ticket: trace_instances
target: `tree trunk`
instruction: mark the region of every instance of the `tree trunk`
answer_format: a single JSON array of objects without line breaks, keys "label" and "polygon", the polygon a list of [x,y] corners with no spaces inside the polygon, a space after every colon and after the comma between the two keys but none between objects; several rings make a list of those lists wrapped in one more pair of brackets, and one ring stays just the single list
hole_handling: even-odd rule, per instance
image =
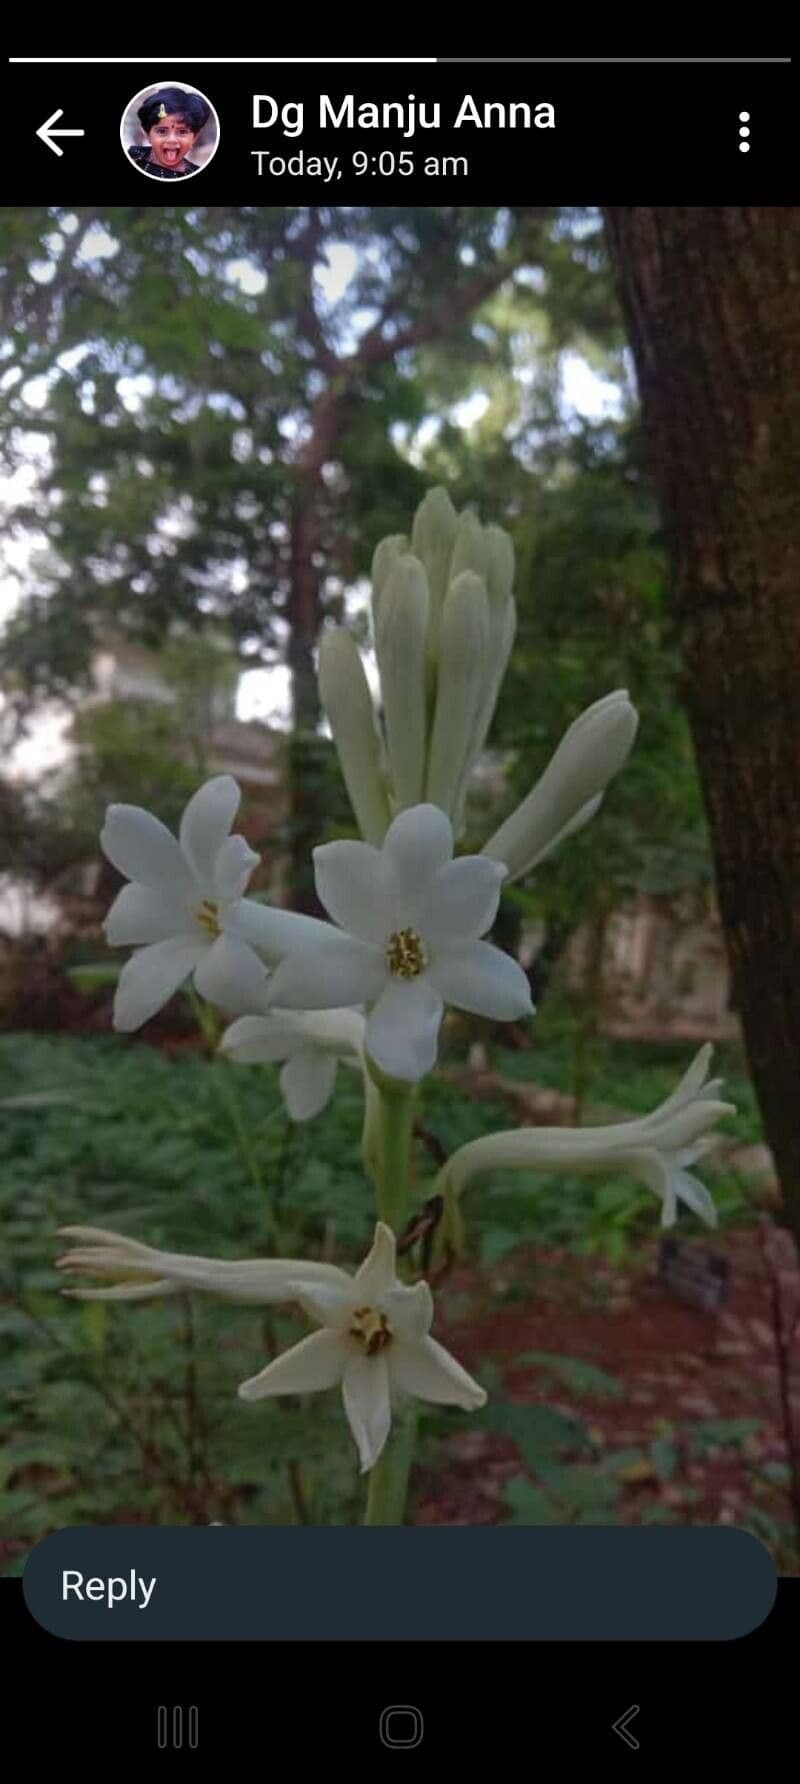
[{"label": "tree trunk", "polygon": [[292,729],[288,754],[289,790],[289,839],[291,908],[318,916],[326,915],[316,897],[311,850],[320,841],[324,825],[325,747],[318,730],[321,714],[314,655],[322,618],[321,555],[323,540],[322,515],[325,496],[324,467],[335,451],[343,419],[342,391],[330,385],[319,398],[312,413],[309,436],[296,465],[296,486],[291,519],[288,609],[289,637],[287,654],[291,677]]},{"label": "tree trunk", "polygon": [[721,907],[750,1064],[783,1192],[787,1220],[800,1240],[800,390],[800,211],[776,208],[636,208],[606,210],[606,224],[633,347],[654,470],[672,553],[674,610],[683,652],[684,688],[710,824]]}]

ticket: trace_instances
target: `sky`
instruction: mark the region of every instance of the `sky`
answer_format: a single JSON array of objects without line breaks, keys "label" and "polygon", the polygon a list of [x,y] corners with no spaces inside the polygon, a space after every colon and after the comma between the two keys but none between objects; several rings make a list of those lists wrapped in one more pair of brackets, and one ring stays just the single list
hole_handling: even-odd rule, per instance
[{"label": "sky", "polygon": [[[24,590],[26,568],[33,552],[45,544],[43,537],[32,533],[17,539],[6,535],[7,517],[18,501],[34,488],[42,450],[42,437],[35,434],[35,414],[47,397],[43,381],[31,380],[25,393],[31,412],[31,430],[27,444],[30,463],[10,478],[0,475],[0,630],[17,605]],[[619,411],[618,387],[600,378],[580,355],[571,352],[562,359],[562,398],[565,414],[596,420]],[[243,720],[260,720],[286,725],[289,715],[289,674],[284,666],[246,671],[240,679],[236,714]],[[11,773],[32,779],[64,758],[64,735],[70,715],[53,710],[41,713],[31,733],[12,754]],[[320,271],[319,283],[327,302],[334,303],[343,293],[355,270],[356,257],[351,245],[342,243],[330,248],[327,266]],[[489,397],[478,391],[450,410],[450,420],[467,432],[483,416]],[[246,293],[256,295],[266,284],[263,273],[246,261],[238,260],[229,262],[228,275]],[[115,243],[100,229],[88,235],[83,252],[93,259],[116,252]],[[432,417],[420,429],[413,444],[420,450],[427,444],[441,423]],[[368,603],[369,591],[365,582],[348,592],[353,613]],[[134,407],[137,401],[136,379],[129,379],[125,397]],[[42,282],[50,276],[53,263],[42,263],[37,274]],[[375,662],[366,662],[368,677],[375,683]]]}]

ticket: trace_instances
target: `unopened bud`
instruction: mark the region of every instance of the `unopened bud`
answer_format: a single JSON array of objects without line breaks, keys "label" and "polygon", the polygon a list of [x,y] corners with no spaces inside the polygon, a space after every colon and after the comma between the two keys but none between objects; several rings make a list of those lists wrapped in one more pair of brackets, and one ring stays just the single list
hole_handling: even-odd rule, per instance
[{"label": "unopened bud", "polygon": [[418,805],[423,801],[426,751],[426,715],[425,676],[426,642],[430,604],[429,588],[425,569],[417,557],[408,552],[395,560],[381,594],[376,641],[388,751],[396,808]]},{"label": "unopened bud", "polygon": [[489,608],[484,581],[467,570],[451,582],[442,611],[435,714],[429,756],[426,797],[449,815],[453,809],[470,747],[484,684],[485,665],[489,636]]},{"label": "unopened bud", "polygon": [[566,733],[540,780],[521,804],[484,847],[483,853],[507,865],[509,882],[528,871],[563,838],[581,827],[596,812],[608,784],[629,755],[639,720],[625,690],[618,690],[584,711]]},{"label": "unopened bud", "polygon": [[409,548],[408,538],[404,535],[391,535],[380,540],[373,555],[371,570],[373,629],[377,632],[381,596],[387,580],[395,563]]},{"label": "unopened bud", "polygon": [[485,528],[484,535],[487,552],[487,584],[490,603],[504,605],[511,596],[513,588],[515,564],[514,546],[510,535],[497,525],[491,524]]},{"label": "unopened bud", "polygon": [[320,696],[331,726],[351,804],[364,839],[380,848],[390,821],[389,808],[380,766],[381,746],[372,699],[360,655],[350,634],[343,628],[333,628],[322,633],[319,651],[319,682]]}]

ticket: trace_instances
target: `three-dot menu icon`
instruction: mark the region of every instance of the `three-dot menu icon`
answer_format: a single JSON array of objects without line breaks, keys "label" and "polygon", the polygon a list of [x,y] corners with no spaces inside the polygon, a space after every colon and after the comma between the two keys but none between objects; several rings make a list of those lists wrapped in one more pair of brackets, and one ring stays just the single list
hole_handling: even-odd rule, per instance
[{"label": "three-dot menu icon", "polygon": [[750,113],[747,111],[740,111],[739,116],[739,146],[740,152],[745,153],[749,152],[750,146],[750,131],[749,127],[750,121]]}]

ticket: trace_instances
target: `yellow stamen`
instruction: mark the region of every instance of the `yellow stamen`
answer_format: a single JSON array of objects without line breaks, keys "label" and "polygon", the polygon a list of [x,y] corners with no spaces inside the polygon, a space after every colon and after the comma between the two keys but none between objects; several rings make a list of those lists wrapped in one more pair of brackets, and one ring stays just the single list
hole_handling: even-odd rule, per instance
[{"label": "yellow stamen", "polygon": [[418,934],[410,927],[392,933],[389,938],[386,957],[390,973],[394,976],[403,979],[409,979],[419,976],[425,968],[427,961],[422,942]]},{"label": "yellow stamen", "polygon": [[221,934],[221,928],[219,920],[219,907],[215,902],[209,899],[204,899],[195,914],[197,922],[212,938],[216,939]]},{"label": "yellow stamen", "polygon": [[349,1330],[350,1334],[364,1344],[365,1352],[368,1356],[376,1354],[390,1343],[392,1335],[386,1316],[369,1307],[355,1309]]}]

